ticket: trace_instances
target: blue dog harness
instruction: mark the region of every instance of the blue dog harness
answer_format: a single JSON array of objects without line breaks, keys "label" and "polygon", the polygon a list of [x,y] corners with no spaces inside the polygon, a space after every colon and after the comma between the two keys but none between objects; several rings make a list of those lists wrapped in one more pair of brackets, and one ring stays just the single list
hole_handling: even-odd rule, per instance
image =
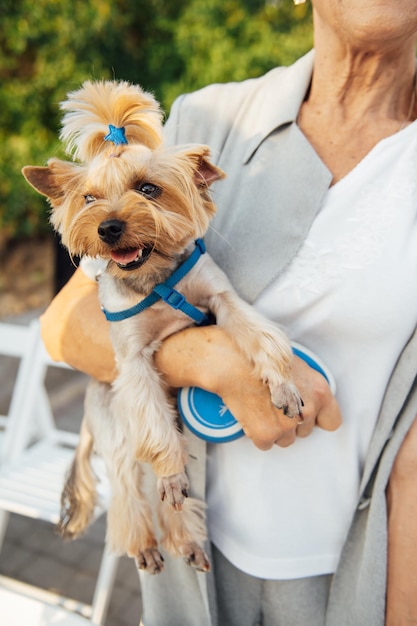
[{"label": "blue dog harness", "polygon": [[206,249],[203,240],[199,238],[195,242],[195,248],[191,255],[170,275],[166,281],[155,285],[151,293],[137,304],[127,309],[116,312],[111,312],[103,307],[101,307],[106,319],[111,322],[121,321],[137,315],[161,299],[174,309],[179,310],[189,317],[199,325],[204,324],[209,322],[209,317],[187,301],[181,293],[174,289],[175,285],[192,269]]}]

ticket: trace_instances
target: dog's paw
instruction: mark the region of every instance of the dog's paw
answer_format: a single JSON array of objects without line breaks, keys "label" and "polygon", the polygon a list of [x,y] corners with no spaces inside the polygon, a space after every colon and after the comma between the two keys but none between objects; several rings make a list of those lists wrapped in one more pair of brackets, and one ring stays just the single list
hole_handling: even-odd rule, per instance
[{"label": "dog's paw", "polygon": [[283,383],[272,391],[271,389],[271,398],[274,405],[278,408],[282,410],[284,414],[290,418],[296,417],[302,414],[303,401],[295,385],[291,383]]},{"label": "dog's paw", "polygon": [[184,551],[184,559],[186,563],[195,569],[202,572],[210,572],[210,563],[207,555],[203,549],[196,543],[192,543],[188,545],[188,549]]},{"label": "dog's paw", "polygon": [[167,477],[160,477],[158,480],[158,489],[160,497],[162,501],[166,500],[171,506],[177,510],[181,510],[185,498],[188,497],[189,481],[184,471]]},{"label": "dog's paw", "polygon": [[164,568],[164,559],[157,548],[155,547],[143,550],[135,559],[136,564],[137,568],[146,572],[153,575],[162,572]]}]

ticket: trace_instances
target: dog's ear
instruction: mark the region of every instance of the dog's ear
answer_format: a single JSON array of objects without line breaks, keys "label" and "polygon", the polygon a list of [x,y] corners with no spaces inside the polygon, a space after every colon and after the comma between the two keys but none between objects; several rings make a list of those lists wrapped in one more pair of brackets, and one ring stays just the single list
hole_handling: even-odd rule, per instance
[{"label": "dog's ear", "polygon": [[198,163],[197,168],[194,175],[194,180],[197,186],[197,187],[201,187],[206,188],[213,184],[216,181],[221,179],[225,177],[225,173],[221,169],[216,166],[209,160],[208,155],[204,155],[200,157]]},{"label": "dog's ear", "polygon": [[52,200],[57,199],[63,195],[63,191],[56,183],[55,177],[49,167],[29,166],[22,167],[22,174],[30,185],[41,194]]},{"label": "dog's ear", "polygon": [[207,145],[191,144],[186,146],[174,147],[173,150],[186,160],[189,166],[191,165],[194,181],[197,187],[202,190],[206,189],[216,181],[225,177],[226,175],[222,170],[213,164],[210,160],[210,150]]},{"label": "dog's ear", "polygon": [[58,204],[60,200],[64,197],[67,191],[74,187],[78,178],[80,167],[68,162],[55,159],[51,159],[46,167],[32,166],[26,166],[22,168],[22,174],[31,186],[37,190],[41,194],[47,197],[53,205]]}]

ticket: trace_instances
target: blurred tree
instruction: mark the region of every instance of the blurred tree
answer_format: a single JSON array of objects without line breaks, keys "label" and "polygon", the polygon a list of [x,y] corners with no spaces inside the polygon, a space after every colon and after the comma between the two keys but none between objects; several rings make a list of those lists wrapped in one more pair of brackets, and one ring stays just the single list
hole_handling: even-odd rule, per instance
[{"label": "blurred tree", "polygon": [[86,79],[116,78],[137,82],[154,93],[168,112],[173,99],[182,92],[193,90],[210,82],[236,80],[260,74],[277,64],[288,64],[311,46],[311,17],[308,5],[294,6],[289,0],[104,0],[1,0],[0,12],[0,138],[2,149],[0,156],[0,228],[4,239],[48,232],[46,203],[23,181],[20,171],[24,164],[43,164],[50,155],[61,154],[57,137],[60,114],[58,104],[68,91],[76,88]]},{"label": "blurred tree", "polygon": [[309,4],[294,6],[290,0],[278,0],[274,2],[262,0],[193,0],[188,2],[174,33],[175,47],[184,67],[182,75],[170,85],[163,85],[164,101],[170,104],[179,93],[190,91],[210,83],[237,80],[258,76],[277,65],[288,65],[312,47],[311,8]]}]

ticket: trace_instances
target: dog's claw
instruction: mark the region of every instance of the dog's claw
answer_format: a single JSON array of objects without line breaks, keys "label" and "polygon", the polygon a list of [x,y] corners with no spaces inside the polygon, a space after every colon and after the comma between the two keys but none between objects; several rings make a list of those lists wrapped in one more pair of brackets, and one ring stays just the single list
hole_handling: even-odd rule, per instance
[{"label": "dog's claw", "polygon": [[160,477],[158,480],[158,490],[162,501],[166,500],[171,506],[177,510],[181,510],[184,500],[188,495],[189,482],[186,473],[182,472],[166,477]]},{"label": "dog's claw", "polygon": [[185,563],[198,571],[205,572],[209,572],[211,568],[209,560],[204,550],[198,545],[198,544],[194,543],[190,545],[190,549],[189,553],[184,556]]},{"label": "dog's claw", "polygon": [[135,559],[136,564],[138,569],[145,571],[148,573],[153,575],[162,572],[164,568],[164,559],[157,548],[148,548],[139,553],[139,554]]},{"label": "dog's claw", "polygon": [[293,418],[300,415],[304,404],[298,391],[292,383],[284,383],[271,391],[271,398],[274,405],[278,408],[282,410],[284,415],[290,418]]}]

